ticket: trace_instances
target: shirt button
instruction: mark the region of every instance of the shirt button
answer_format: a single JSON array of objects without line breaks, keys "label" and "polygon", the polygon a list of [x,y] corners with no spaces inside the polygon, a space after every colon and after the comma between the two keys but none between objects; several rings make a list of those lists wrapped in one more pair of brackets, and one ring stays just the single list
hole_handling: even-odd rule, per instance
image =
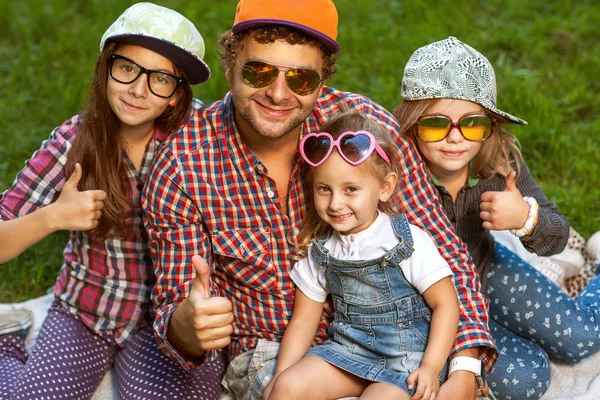
[{"label": "shirt button", "polygon": [[152,259],[150,255],[149,254],[145,254],[143,257],[143,261],[147,264],[151,264],[152,263]]},{"label": "shirt button", "polygon": [[453,223],[457,223],[455,222],[457,221],[455,217],[453,217],[452,219],[451,217],[451,222]]},{"label": "shirt button", "polygon": [[137,189],[140,191],[142,191],[142,190],[144,186],[144,184],[142,183],[138,183],[137,185]]},{"label": "shirt button", "polygon": [[267,195],[269,198],[273,198],[275,194],[273,191],[269,190],[267,193]]}]

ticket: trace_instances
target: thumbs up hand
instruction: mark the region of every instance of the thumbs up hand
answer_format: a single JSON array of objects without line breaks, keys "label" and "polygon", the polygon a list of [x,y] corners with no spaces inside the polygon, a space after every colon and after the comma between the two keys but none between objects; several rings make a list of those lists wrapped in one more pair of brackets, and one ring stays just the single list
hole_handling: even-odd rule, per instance
[{"label": "thumbs up hand", "polygon": [[[193,333],[193,340],[198,348],[204,351],[226,347],[230,342],[230,336],[233,331],[232,325],[234,318],[232,310],[232,304],[229,299],[222,297],[210,297],[210,268],[206,262],[202,257],[195,255],[191,260],[196,273],[191,284],[191,289],[186,300],[180,306],[184,306],[188,326]],[[180,317],[179,323],[185,323]]]},{"label": "thumbs up hand", "polygon": [[82,176],[82,170],[81,165],[77,163],[71,176],[65,184],[58,199],[48,207],[53,209],[49,214],[52,219],[51,223],[55,230],[85,231],[93,229],[98,225],[107,194],[101,190],[95,190],[79,191],[77,186]]},{"label": "thumbs up hand", "polygon": [[485,229],[492,230],[519,229],[524,225],[528,217],[529,209],[529,205],[523,198],[516,184],[516,171],[511,171],[506,178],[506,189],[503,191],[489,191],[482,194],[480,198],[480,217],[483,221],[482,225]]}]

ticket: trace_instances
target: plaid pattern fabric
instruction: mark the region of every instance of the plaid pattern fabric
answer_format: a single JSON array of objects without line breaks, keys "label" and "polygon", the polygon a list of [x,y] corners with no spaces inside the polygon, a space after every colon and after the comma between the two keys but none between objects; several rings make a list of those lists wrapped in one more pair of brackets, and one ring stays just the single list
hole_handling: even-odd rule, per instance
[{"label": "plaid pattern fabric", "polygon": [[[166,135],[157,130],[148,144],[139,173],[127,157],[128,175],[123,178],[127,196],[133,207],[126,215],[126,232],[123,238],[112,237],[106,240],[84,232],[71,232],[70,239],[64,250],[64,263],[53,291],[58,303],[80,318],[87,327],[100,334],[114,335],[116,342],[121,345],[149,317],[148,313],[151,309],[150,292],[154,282],[151,259],[147,249],[147,239],[143,224],[140,202],[141,192],[157,148]],[[0,199],[0,219],[8,220],[31,213],[57,199],[66,181],[65,168],[68,153],[79,130],[81,116],[75,116],[53,131],[49,137],[27,162],[25,167],[17,176],[11,188],[3,193]]]},{"label": "plaid pattern fabric", "polygon": [[[155,260],[156,284],[152,295],[156,310],[155,329],[162,349],[189,369],[195,364],[176,351],[165,338],[169,319],[176,306],[185,299],[195,272],[190,260],[196,253],[208,259],[212,272],[213,291],[233,301],[235,319],[232,340],[229,350],[230,359],[256,346],[258,339],[280,340],[290,318],[293,304],[294,286],[289,276],[294,261],[290,257],[293,251],[290,241],[298,231],[306,211],[306,197],[299,156],[290,178],[287,215],[282,214],[275,184],[262,164],[248,149],[242,141],[233,120],[234,111],[230,93],[225,98],[196,112],[183,129],[168,139],[157,156],[152,172],[152,179],[143,194],[142,204],[147,213],[146,225],[148,232],[150,249]],[[437,192],[430,183],[424,166],[413,146],[398,134],[398,125],[392,115],[365,97],[325,87],[312,113],[302,126],[302,134],[315,131],[329,118],[344,107],[349,107],[373,118],[386,127],[397,141],[404,158],[399,184],[403,198],[396,201],[406,212],[410,222],[429,232],[440,248],[440,252],[449,263],[455,275],[456,287],[461,300],[461,323],[453,352],[481,345],[487,369],[491,369],[497,354],[487,327],[487,305],[479,290],[480,284],[467,250],[456,236],[437,199]],[[326,329],[332,317],[331,304],[327,304],[315,341],[320,344],[327,336]],[[215,352],[208,352],[207,359],[212,360]]]}]

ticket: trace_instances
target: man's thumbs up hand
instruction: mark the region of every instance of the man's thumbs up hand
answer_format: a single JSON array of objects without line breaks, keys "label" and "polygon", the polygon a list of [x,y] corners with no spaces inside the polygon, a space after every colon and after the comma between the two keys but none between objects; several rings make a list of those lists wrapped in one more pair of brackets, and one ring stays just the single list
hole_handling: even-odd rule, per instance
[{"label": "man's thumbs up hand", "polygon": [[[191,288],[187,298],[178,308],[176,313],[178,322],[175,326],[179,325],[186,332],[180,332],[187,336],[186,343],[195,343],[195,349],[186,349],[192,354],[199,354],[207,350],[225,348],[230,342],[230,336],[233,331],[232,323],[234,319],[231,300],[223,297],[210,297],[211,289],[210,269],[207,263],[202,257],[195,255],[191,261],[196,274],[191,283]],[[169,326],[169,336],[173,333],[174,326]]]}]

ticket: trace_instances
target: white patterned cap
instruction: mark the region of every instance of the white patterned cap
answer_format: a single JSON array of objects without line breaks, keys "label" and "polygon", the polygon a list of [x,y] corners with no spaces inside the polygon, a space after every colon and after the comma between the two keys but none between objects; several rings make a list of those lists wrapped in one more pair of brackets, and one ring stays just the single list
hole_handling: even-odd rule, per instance
[{"label": "white patterned cap", "polygon": [[193,23],[176,11],[148,2],[136,3],[124,11],[121,15],[108,29],[104,34],[100,43],[100,52],[108,41],[113,41],[145,47],[162,55],[170,60],[183,70],[188,77],[191,84],[199,84],[209,79],[211,72],[208,66],[203,60],[205,52],[205,44],[202,36]]},{"label": "white patterned cap", "polygon": [[471,101],[482,106],[491,112],[513,123],[526,125],[528,123],[523,120],[496,108],[497,94],[497,87],[495,75],[492,65],[481,53],[454,37],[450,37],[444,40],[432,43],[416,50],[410,58],[405,67],[402,83],[402,97],[406,100],[420,100],[445,98]]}]

